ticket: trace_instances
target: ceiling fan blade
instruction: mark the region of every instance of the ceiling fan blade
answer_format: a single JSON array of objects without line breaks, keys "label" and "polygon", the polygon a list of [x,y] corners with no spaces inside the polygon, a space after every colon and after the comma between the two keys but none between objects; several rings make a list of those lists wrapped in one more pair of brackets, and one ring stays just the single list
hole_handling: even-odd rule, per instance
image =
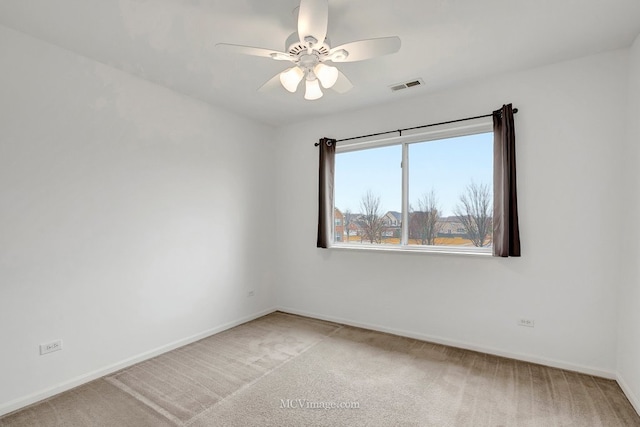
[{"label": "ceiling fan blade", "polygon": [[270,92],[280,87],[282,88],[282,85],[280,81],[280,72],[273,77],[262,85],[258,90],[260,92]]},{"label": "ceiling fan blade", "polygon": [[353,85],[347,77],[340,71],[338,71],[338,78],[336,82],[332,87],[333,90],[340,94],[344,93],[352,89]]},{"label": "ceiling fan blade", "polygon": [[[332,62],[354,62],[394,53],[400,49],[401,41],[398,36],[389,37],[361,40],[344,44],[331,49],[329,56]],[[349,53],[345,58],[340,54],[343,50]]]},{"label": "ceiling fan blade", "polygon": [[321,45],[326,38],[328,22],[328,0],[301,0],[298,15],[298,34],[300,41],[304,43],[306,38],[310,36],[316,39],[316,43]]},{"label": "ceiling fan blade", "polygon": [[279,60],[291,60],[292,58],[290,54],[286,53],[262,48],[247,46],[231,44],[221,43],[216,44],[216,48],[225,52],[256,56],[269,58]]}]

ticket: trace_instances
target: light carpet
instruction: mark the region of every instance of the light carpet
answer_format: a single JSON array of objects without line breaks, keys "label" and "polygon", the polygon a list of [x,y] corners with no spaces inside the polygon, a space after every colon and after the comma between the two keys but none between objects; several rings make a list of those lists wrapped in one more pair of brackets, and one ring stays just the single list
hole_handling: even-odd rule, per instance
[{"label": "light carpet", "polygon": [[382,333],[277,312],[157,357],[0,419],[0,426],[165,426],[494,426],[640,426],[640,418],[614,381],[576,373]]}]

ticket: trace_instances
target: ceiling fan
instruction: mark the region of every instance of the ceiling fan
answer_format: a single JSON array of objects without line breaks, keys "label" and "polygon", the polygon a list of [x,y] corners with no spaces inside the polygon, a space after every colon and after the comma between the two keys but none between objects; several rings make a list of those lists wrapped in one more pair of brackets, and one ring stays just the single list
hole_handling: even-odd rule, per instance
[{"label": "ceiling fan", "polygon": [[331,63],[336,63],[360,61],[397,52],[401,44],[400,38],[396,36],[361,40],[348,43],[332,48],[327,37],[328,17],[328,0],[301,0],[298,13],[297,30],[286,39],[284,52],[261,48],[231,44],[219,43],[215,47],[226,51],[269,58],[276,60],[292,62],[293,66],[278,74],[262,87],[268,86],[272,81],[279,81],[286,90],[292,93],[296,92],[302,80],[305,80],[305,100],[316,100],[323,96],[321,87],[327,89],[332,88],[339,93],[344,93],[353,87],[348,78]]}]

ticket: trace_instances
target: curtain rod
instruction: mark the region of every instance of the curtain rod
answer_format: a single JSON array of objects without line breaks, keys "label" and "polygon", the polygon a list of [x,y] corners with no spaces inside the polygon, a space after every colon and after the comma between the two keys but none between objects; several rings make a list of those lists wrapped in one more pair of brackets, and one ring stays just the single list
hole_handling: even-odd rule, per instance
[{"label": "curtain rod", "polygon": [[[341,142],[365,138],[384,135],[390,134],[398,132],[402,137],[402,132],[419,129],[448,124],[477,119],[482,118],[492,117],[493,113],[488,114],[465,118],[430,124],[418,126],[395,130],[376,133],[341,139],[335,140],[336,143]],[[514,108],[512,113],[516,114],[518,112],[518,108]],[[316,142],[314,145],[319,146],[320,144]]]}]

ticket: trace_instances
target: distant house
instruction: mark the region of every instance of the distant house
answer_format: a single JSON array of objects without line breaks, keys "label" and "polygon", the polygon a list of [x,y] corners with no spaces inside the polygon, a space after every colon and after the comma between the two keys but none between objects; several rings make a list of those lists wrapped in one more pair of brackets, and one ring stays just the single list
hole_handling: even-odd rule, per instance
[{"label": "distant house", "polygon": [[382,232],[383,237],[400,237],[401,233],[402,219],[402,213],[395,211],[389,211],[383,216],[382,221],[384,226],[384,230]]},{"label": "distant house", "polygon": [[356,213],[346,212],[344,215],[344,240],[347,241],[349,240],[351,236],[356,236],[360,235],[360,227],[358,219],[363,215]]},{"label": "distant house", "polygon": [[467,237],[466,231],[463,225],[460,221],[457,216],[440,217],[438,221],[439,226],[439,230],[438,237]]},{"label": "distant house", "polygon": [[[363,229],[365,221],[362,213],[353,213],[349,212],[345,214],[335,208],[334,218],[335,220],[335,231],[336,241],[347,241],[348,237],[357,236],[362,238],[365,234]],[[402,217],[402,213],[395,211],[388,211],[381,219],[383,225],[383,229],[381,233],[381,237],[386,238],[395,238],[400,237],[401,233]]]},{"label": "distant house", "polygon": [[342,242],[344,237],[344,216],[342,212],[338,209],[334,207],[334,234],[336,242]]},{"label": "distant house", "polygon": [[348,211],[346,213],[342,213],[339,209],[335,208],[334,211],[334,233],[336,242],[348,242],[351,236],[358,236],[362,234],[359,219],[363,216],[358,213],[352,213]]},{"label": "distant house", "polygon": [[401,225],[402,220],[402,216],[400,212],[394,211],[388,211],[383,217],[383,224],[388,227],[400,227]]}]

